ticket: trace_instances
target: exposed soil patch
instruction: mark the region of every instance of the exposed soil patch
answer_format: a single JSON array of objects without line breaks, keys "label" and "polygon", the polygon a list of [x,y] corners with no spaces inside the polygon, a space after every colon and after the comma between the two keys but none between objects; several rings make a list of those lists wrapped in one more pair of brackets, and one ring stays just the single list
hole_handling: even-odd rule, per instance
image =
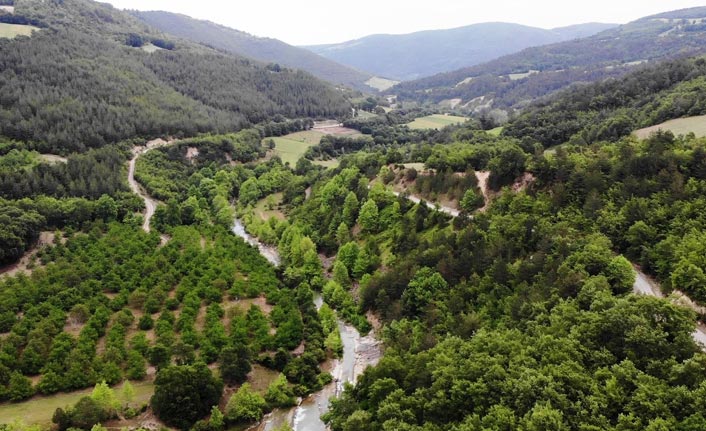
[{"label": "exposed soil patch", "polygon": [[485,203],[483,207],[479,209],[479,212],[484,212],[488,209],[491,200],[491,196],[488,184],[490,173],[489,171],[476,171],[475,175],[478,181],[478,185],[484,198]]},{"label": "exposed soil patch", "polygon": [[41,231],[37,244],[24,254],[17,263],[8,265],[0,269],[0,277],[6,276],[11,277],[21,273],[31,274],[32,271],[29,267],[37,254],[43,247],[53,243],[55,238],[55,233],[47,231],[42,233]]}]

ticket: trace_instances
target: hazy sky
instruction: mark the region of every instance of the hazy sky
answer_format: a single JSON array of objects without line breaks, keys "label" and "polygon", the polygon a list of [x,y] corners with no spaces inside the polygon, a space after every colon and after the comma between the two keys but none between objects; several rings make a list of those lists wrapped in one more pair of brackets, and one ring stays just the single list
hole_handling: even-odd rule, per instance
[{"label": "hazy sky", "polygon": [[162,10],[181,13],[200,19],[206,19],[256,35],[276,38],[295,45],[341,42],[376,33],[407,33],[420,30],[450,28],[482,22],[495,21],[511,22],[546,28],[596,21],[600,22],[623,23],[648,15],[671,10],[706,5],[706,0],[596,0],[586,1],[556,0],[426,0],[357,0],[351,1],[315,0],[106,0],[117,7],[144,10]]}]

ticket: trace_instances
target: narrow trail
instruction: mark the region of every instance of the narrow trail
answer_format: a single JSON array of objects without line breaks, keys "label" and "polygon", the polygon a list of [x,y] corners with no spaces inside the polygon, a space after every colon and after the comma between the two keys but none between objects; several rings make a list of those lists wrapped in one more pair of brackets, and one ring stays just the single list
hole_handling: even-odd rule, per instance
[{"label": "narrow trail", "polygon": [[[640,295],[647,295],[659,298],[666,298],[658,283],[635,266],[635,272],[636,276],[633,288],[633,293]],[[693,302],[689,297],[682,292],[676,291],[669,297],[674,297],[674,303],[702,314],[706,311],[706,307],[702,307]],[[481,212],[486,210],[489,205],[489,195],[487,184],[489,173],[485,172],[476,172],[478,178],[480,187],[485,199],[485,206],[477,211]],[[696,329],[692,334],[693,339],[699,344],[702,350],[706,351],[706,325],[697,321]],[[434,208],[455,218],[459,215],[459,211],[452,208],[442,206],[438,206],[430,202],[426,202],[427,206]],[[406,197],[411,201],[417,203],[421,201],[418,197],[407,195]],[[392,192],[397,196],[406,196],[398,192]]]},{"label": "narrow trail", "polygon": [[[133,156],[129,163],[128,178],[128,182],[131,190],[142,198],[145,203],[145,208],[146,208],[144,217],[143,228],[146,232],[150,233],[150,223],[151,219],[154,215],[158,202],[148,194],[140,184],[135,180],[134,176],[136,164],[138,158],[152,149],[167,146],[172,144],[176,141],[172,140],[166,141],[162,139],[157,139],[148,142],[143,146],[135,146],[132,151],[133,152]],[[163,236],[162,240],[163,244],[167,239]]]}]

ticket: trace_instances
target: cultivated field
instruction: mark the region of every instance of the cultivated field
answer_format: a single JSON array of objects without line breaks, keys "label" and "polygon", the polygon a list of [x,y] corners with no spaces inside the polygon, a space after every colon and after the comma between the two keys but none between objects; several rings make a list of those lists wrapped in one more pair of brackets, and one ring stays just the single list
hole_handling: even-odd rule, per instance
[{"label": "cultivated field", "polygon": [[14,38],[18,36],[31,36],[34,31],[40,28],[28,25],[7,24],[5,23],[0,23],[0,38]]},{"label": "cultivated field", "polygon": [[274,152],[282,159],[283,163],[289,162],[292,168],[296,163],[304,154],[308,148],[319,144],[324,133],[312,130],[289,134],[281,137],[266,138],[262,141],[265,146],[270,139],[274,140],[275,144],[275,148]]},{"label": "cultivated field", "polygon": [[[284,163],[289,162],[292,167],[295,166],[296,162],[303,156],[308,148],[319,144],[323,136],[330,135],[357,136],[361,134],[356,130],[346,128],[335,122],[327,122],[317,123],[315,129],[293,133],[280,137],[268,137],[262,140],[264,146],[271,138],[275,143],[274,153],[280,157]],[[333,162],[316,162],[320,165],[329,167]]]},{"label": "cultivated field", "polygon": [[464,123],[468,118],[456,116],[435,114],[425,117],[418,118],[407,125],[412,129],[440,129],[448,125]]},{"label": "cultivated field", "polygon": [[702,137],[706,136],[706,115],[671,120],[661,124],[646,128],[641,129],[634,132],[640,139],[646,139],[653,133],[661,129],[670,131],[676,135],[685,134],[692,132],[698,137]]},{"label": "cultivated field", "polygon": [[[0,404],[0,422],[5,423],[9,423],[15,420],[20,420],[27,424],[31,424],[50,425],[52,416],[57,408],[64,408],[68,406],[72,406],[83,397],[91,394],[93,388],[67,393],[61,393],[49,396],[36,396],[26,401],[19,403],[8,403]],[[154,384],[151,382],[132,382],[135,393],[134,400],[129,404],[132,406],[140,406],[147,403],[154,392]],[[121,401],[121,389],[122,385],[115,386],[116,394]]]}]

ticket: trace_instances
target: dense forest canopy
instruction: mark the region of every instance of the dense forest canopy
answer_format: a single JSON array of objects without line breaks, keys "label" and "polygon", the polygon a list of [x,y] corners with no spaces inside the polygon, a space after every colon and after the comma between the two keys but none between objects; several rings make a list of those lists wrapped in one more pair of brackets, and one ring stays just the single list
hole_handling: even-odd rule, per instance
[{"label": "dense forest canopy", "polygon": [[131,46],[130,35],[143,35],[146,40],[157,40],[165,37],[141,23],[136,18],[105,5],[83,0],[50,1],[24,0],[17,7],[17,15],[40,21],[45,28],[30,37],[0,40],[0,89],[0,135],[31,143],[44,151],[65,153],[103,145],[138,136],[153,137],[169,134],[189,136],[202,132],[219,132],[236,131],[251,122],[259,122],[277,114],[293,117],[334,117],[347,115],[350,109],[341,92],[307,74],[284,69],[274,72],[251,60],[221,53],[186,41],[177,40],[173,49],[150,53]]},{"label": "dense forest canopy", "polygon": [[[287,408],[333,381],[327,362],[344,352],[339,319],[366,335],[372,328],[385,345],[384,357],[335,399],[324,419],[333,431],[619,430],[705,430],[706,354],[693,336],[706,300],[706,138],[661,131],[641,141],[631,131],[676,117],[706,113],[703,91],[706,62],[703,58],[682,59],[641,67],[626,76],[572,89],[528,107],[499,133],[485,132],[482,119],[435,130],[413,130],[405,124],[430,112],[420,108],[348,118],[342,124],[362,132],[362,137],[325,136],[293,166],[283,163],[262,138],[309,130],[315,117],[346,117],[351,105],[339,91],[302,72],[270,68],[159,33],[108,6],[82,0],[26,1],[18,3],[17,15],[43,24],[38,34],[0,42],[0,264],[11,264],[24,257],[16,275],[0,275],[0,409],[35,396],[93,388],[91,393],[53,412],[55,429],[102,429],[100,424],[145,415],[175,428],[210,431],[249,426],[273,408]],[[277,268],[232,232],[236,217],[262,243],[278,249]],[[111,386],[122,382],[121,391],[129,399],[132,382],[148,386],[152,398],[144,407],[118,402]],[[137,180],[156,205],[149,233],[143,228],[145,200],[128,189],[128,159]],[[637,268],[652,277],[668,298],[633,294]],[[144,137],[180,137],[145,149]],[[147,43],[165,48],[151,54],[139,49]],[[27,428],[17,423],[0,426],[5,431]],[[28,253],[41,236],[46,243]],[[329,169],[316,163],[336,159]],[[685,296],[697,305],[683,306]]]}]

